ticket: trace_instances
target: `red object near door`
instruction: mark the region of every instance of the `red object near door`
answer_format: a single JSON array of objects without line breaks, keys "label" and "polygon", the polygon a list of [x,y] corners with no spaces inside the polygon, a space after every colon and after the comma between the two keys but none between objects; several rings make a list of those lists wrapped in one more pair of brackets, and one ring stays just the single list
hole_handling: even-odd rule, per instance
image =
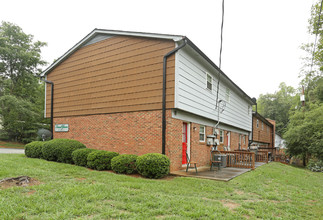
[{"label": "red object near door", "polygon": [[186,164],[187,162],[187,158],[186,154],[187,150],[187,123],[183,123],[182,136],[182,164]]}]

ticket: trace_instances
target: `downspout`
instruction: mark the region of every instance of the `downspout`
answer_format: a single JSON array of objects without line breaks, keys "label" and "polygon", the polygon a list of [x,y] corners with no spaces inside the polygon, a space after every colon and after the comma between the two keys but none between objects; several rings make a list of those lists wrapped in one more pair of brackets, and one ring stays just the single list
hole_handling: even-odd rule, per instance
[{"label": "downspout", "polygon": [[176,52],[185,46],[186,46],[187,42],[186,36],[184,39],[184,43],[166,54],[163,58],[163,85],[162,104],[162,154],[164,154],[165,156],[166,150],[166,77],[167,59],[168,57]]},{"label": "downspout", "polygon": [[[251,108],[252,123],[251,138],[251,139],[248,145],[249,151],[250,149],[250,145],[253,143],[254,139],[253,141],[253,136],[254,124],[253,126],[254,122],[253,124],[254,119],[252,111],[252,110]],[[256,114],[257,112],[257,102],[256,98],[252,98],[252,100],[254,104],[255,106],[256,104]]]},{"label": "downspout", "polygon": [[50,84],[51,84],[51,129],[52,135],[51,139],[53,139],[54,132],[53,125],[53,106],[54,90],[54,83],[51,81],[50,81],[43,79],[44,82]]}]

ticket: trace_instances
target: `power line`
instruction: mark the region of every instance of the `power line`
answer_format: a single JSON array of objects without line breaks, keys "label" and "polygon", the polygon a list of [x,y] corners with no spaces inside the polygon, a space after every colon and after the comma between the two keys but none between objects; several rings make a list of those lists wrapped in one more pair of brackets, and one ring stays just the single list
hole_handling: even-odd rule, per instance
[{"label": "power line", "polygon": [[[220,43],[220,47],[219,62],[219,69],[221,70],[222,53],[223,37],[223,32],[224,16],[224,0],[222,2],[222,14],[221,31],[221,35],[220,39],[221,39]],[[217,89],[216,104],[216,108],[219,107],[218,104],[219,88],[220,81],[221,77],[221,73],[219,71],[219,77],[217,85]]]}]

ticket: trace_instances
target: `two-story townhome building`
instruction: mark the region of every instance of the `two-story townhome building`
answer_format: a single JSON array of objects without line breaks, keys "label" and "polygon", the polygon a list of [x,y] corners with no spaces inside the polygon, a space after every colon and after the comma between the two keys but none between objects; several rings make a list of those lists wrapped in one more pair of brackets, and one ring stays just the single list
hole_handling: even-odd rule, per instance
[{"label": "two-story townhome building", "polygon": [[53,134],[54,138],[67,138],[79,140],[88,147],[98,149],[130,154],[161,153],[165,154],[171,159],[171,170],[180,170],[186,162],[186,152],[192,160],[198,161],[199,166],[209,165],[210,159],[210,148],[206,143],[206,137],[217,130],[220,149],[227,146],[231,149],[247,148],[250,134],[252,130],[252,110],[253,100],[233,82],[194,44],[186,36],[117,31],[95,29],[46,69],[43,73],[47,80],[55,86],[51,97],[51,84],[46,85],[46,117],[53,117],[53,122],[55,129]]},{"label": "two-story townhome building", "polygon": [[267,119],[265,118],[257,112],[253,112],[253,125],[252,142],[250,148],[253,149],[265,150],[274,154],[276,150],[275,149],[275,121],[273,120]]}]

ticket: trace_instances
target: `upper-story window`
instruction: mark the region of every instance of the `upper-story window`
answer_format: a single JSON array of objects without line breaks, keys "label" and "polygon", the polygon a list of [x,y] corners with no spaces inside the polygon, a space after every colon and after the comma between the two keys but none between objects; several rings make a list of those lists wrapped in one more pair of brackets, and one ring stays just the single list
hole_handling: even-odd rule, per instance
[{"label": "upper-story window", "polygon": [[200,124],[199,138],[200,143],[201,142],[205,142],[205,126],[201,125]]},{"label": "upper-story window", "polygon": [[229,88],[226,88],[226,92],[225,97],[226,102],[229,103],[230,101],[230,94],[231,92]]},{"label": "upper-story window", "polygon": [[211,75],[209,74],[205,74],[207,75],[206,88],[210,90],[211,92],[212,90],[212,82],[213,80]]},{"label": "upper-story window", "polygon": [[262,121],[262,130],[264,130],[264,123]]},{"label": "upper-story window", "polygon": [[256,123],[256,127],[259,128],[259,120],[257,119]]}]

